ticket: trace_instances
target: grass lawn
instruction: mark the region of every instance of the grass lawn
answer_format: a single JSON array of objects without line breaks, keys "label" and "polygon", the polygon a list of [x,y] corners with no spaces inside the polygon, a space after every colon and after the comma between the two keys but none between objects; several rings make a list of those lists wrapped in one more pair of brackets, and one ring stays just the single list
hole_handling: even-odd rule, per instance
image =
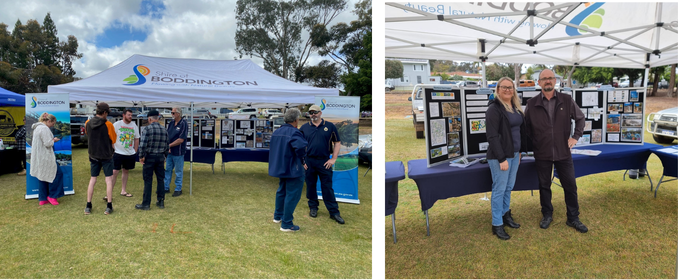
[{"label": "grass lawn", "polygon": [[[154,193],[150,212],[133,209],[135,204],[142,203],[143,183],[140,163],[130,174],[128,190],[135,197],[129,198],[120,196],[120,177],[114,189],[114,214],[103,215],[106,205],[102,198],[106,194],[103,174],[99,177],[94,194],[92,215],[83,215],[89,178],[89,165],[86,148],[74,147],[73,154],[74,164],[73,171],[75,195],[60,197],[58,206],[47,205],[39,206],[37,200],[25,200],[25,177],[8,174],[0,176],[0,212],[4,216],[0,221],[0,267],[0,278],[370,278],[372,274],[371,234],[372,216],[372,172],[363,178],[366,166],[360,164],[359,191],[360,205],[340,203],[339,209],[347,224],[341,225],[330,219],[326,209],[322,203],[317,218],[310,218],[304,192],[295,212],[294,223],[301,227],[300,232],[286,233],[279,231],[280,225],[272,222],[278,179],[268,176],[266,163],[250,162],[232,162],[226,164],[226,174],[221,173],[217,164],[213,175],[209,164],[194,164],[193,195],[189,196],[189,162],[185,166],[183,196],[177,197],[166,196],[165,209],[156,209]],[[216,162],[222,162],[218,152]]]},{"label": "grass lawn", "polygon": [[[538,192],[518,191],[512,193],[511,207],[514,219],[522,225],[520,229],[506,229],[512,238],[505,242],[491,234],[490,202],[479,199],[486,194],[476,194],[439,201],[429,210],[431,237],[426,237],[426,223],[421,207],[417,186],[411,178],[399,182],[399,202],[396,214],[397,244],[393,244],[391,217],[385,217],[385,266],[386,278],[639,278],[674,278],[676,274],[678,181],[662,184],[656,199],[650,191],[648,178],[622,181],[623,170],[583,176],[577,179],[581,219],[589,228],[589,233],[582,234],[565,225],[565,207],[563,189],[553,184],[554,221],[546,231],[538,227],[541,216]],[[407,160],[425,158],[425,139],[416,139],[411,119],[404,118],[409,106],[406,93],[400,96],[386,94],[386,161],[402,161],[407,169]],[[661,176],[662,164],[654,154],[648,160],[648,170],[655,185]],[[655,143],[651,136],[645,133],[645,142]]]}]

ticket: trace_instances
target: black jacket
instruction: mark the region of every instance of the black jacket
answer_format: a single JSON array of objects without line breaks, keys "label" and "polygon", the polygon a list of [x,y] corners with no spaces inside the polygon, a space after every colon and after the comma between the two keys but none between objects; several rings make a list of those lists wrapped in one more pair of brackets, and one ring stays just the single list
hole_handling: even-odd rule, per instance
[{"label": "black jacket", "polygon": [[568,145],[571,129],[571,120],[575,120],[575,129],[572,138],[577,140],[582,136],[585,123],[585,118],[579,107],[575,103],[571,96],[560,92],[556,92],[557,103],[554,111],[555,118],[552,124],[547,109],[543,103],[543,92],[529,100],[525,110],[526,117],[527,131],[532,141],[535,159],[540,160],[558,161],[567,159],[571,157],[571,153]]},{"label": "black jacket", "polygon": [[116,134],[110,135],[111,132],[115,133],[112,125],[107,119],[96,116],[87,121],[85,125],[88,138],[88,147],[89,157],[96,160],[107,160],[112,158],[114,153],[114,149],[112,145],[114,142],[110,139],[116,139]]},{"label": "black jacket", "polygon": [[[515,152],[519,152],[520,151],[514,151],[514,147],[510,124],[508,118],[508,113],[500,101],[490,100],[488,104],[488,108],[486,112],[486,134],[489,145],[486,157],[488,159],[497,159],[500,164],[508,158],[512,158]],[[525,116],[520,111],[516,110],[523,117],[523,121],[520,127],[521,143],[520,152],[527,152],[529,144],[529,139],[527,138]]]}]

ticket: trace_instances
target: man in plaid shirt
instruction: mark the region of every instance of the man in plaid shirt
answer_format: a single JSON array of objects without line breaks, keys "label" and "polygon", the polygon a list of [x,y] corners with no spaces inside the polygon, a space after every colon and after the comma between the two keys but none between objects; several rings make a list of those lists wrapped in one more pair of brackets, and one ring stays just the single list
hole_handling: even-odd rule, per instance
[{"label": "man in plaid shirt", "polygon": [[26,124],[25,115],[23,119],[24,125],[19,128],[15,135],[15,138],[18,150],[24,151],[24,154],[22,158],[23,168],[23,170],[16,175],[23,176],[27,175],[26,174],[26,157],[25,153],[26,147],[26,132],[25,126],[25,122]]},{"label": "man in plaid shirt", "polygon": [[159,113],[156,109],[147,114],[149,124],[143,131],[141,135],[139,151],[139,160],[143,167],[144,191],[142,204],[137,204],[135,208],[141,210],[150,210],[151,194],[152,190],[153,172],[157,178],[157,201],[156,206],[162,210],[164,207],[164,200],[165,196],[164,183],[165,171],[164,165],[168,152],[169,141],[167,132],[163,126],[159,124]]}]

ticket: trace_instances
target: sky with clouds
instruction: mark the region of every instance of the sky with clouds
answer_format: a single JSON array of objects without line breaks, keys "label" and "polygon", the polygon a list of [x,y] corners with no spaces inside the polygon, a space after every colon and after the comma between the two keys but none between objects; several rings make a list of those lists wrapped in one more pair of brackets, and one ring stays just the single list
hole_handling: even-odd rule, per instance
[{"label": "sky with clouds", "polygon": [[[121,62],[134,54],[164,57],[230,60],[239,56],[235,49],[235,33],[236,29],[235,10],[236,0],[132,0],[110,1],[70,0],[24,0],[20,1],[3,1],[0,11],[0,22],[7,24],[10,33],[18,18],[24,24],[30,19],[36,19],[41,25],[45,16],[49,12],[56,25],[60,40],[65,41],[68,35],[73,35],[78,39],[79,47],[78,51],[83,54],[83,58],[73,64],[77,77],[85,78],[96,74]],[[357,0],[348,0],[347,9],[331,23],[348,22],[358,18],[352,11]],[[313,55],[309,60],[310,65],[314,65],[324,58]],[[242,57],[249,59],[263,67],[262,61],[256,58]]]}]

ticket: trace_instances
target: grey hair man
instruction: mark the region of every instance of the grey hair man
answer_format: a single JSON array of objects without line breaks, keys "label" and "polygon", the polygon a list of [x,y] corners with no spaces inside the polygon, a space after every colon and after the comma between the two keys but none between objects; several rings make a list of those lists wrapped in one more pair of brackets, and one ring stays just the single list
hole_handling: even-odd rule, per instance
[{"label": "grey hair man", "polygon": [[169,147],[170,151],[167,159],[165,173],[165,180],[164,187],[166,192],[170,192],[170,184],[172,177],[172,170],[174,169],[176,187],[172,196],[175,197],[182,195],[183,168],[184,166],[184,156],[186,152],[186,143],[188,131],[188,125],[186,120],[182,118],[182,110],[178,107],[174,107],[172,110],[172,116],[174,121],[170,123],[167,129],[167,133],[169,138]]},{"label": "grey hair man", "polygon": [[272,135],[270,144],[269,163],[269,174],[270,176],[279,178],[279,187],[276,193],[276,198],[274,216],[273,220],[276,224],[282,222],[280,231],[289,232],[299,231],[300,227],[292,223],[294,211],[300,199],[304,181],[304,171],[307,167],[305,163],[306,148],[307,143],[302,134],[297,128],[299,119],[301,112],[295,108],[286,110],[284,117],[285,124],[276,130]]}]

